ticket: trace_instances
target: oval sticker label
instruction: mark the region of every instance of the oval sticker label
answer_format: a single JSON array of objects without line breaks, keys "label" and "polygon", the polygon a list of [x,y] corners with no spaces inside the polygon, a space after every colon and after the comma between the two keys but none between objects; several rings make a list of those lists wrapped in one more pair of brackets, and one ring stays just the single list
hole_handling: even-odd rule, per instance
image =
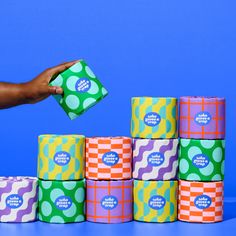
[{"label": "oval sticker label", "polygon": [[204,154],[198,154],[194,156],[192,160],[192,164],[196,167],[199,168],[203,168],[207,166],[208,166],[209,162],[210,162],[208,156],[207,156]]},{"label": "oval sticker label", "polygon": [[56,207],[60,210],[66,210],[70,208],[72,204],[72,201],[70,197],[66,196],[62,196],[58,197],[55,201],[55,203],[54,203]]},{"label": "oval sticker label", "polygon": [[158,166],[162,165],[165,159],[164,156],[164,154],[159,152],[154,152],[148,155],[148,164],[152,165],[153,166]]},{"label": "oval sticker label", "polygon": [[110,195],[106,195],[108,196],[103,197],[101,201],[101,205],[104,209],[109,210],[111,210],[117,207],[118,203],[118,199],[114,196]]},{"label": "oval sticker label", "polygon": [[69,153],[64,151],[60,151],[56,153],[55,152],[54,158],[54,162],[58,165],[62,166],[67,165],[70,161],[71,158]]},{"label": "oval sticker label", "polygon": [[21,205],[22,207],[23,202],[23,198],[17,194],[12,194],[7,197],[5,202],[7,207],[14,209],[19,208]]},{"label": "oval sticker label", "polygon": [[103,163],[108,166],[113,166],[117,164],[119,160],[119,156],[118,153],[117,153],[113,151],[109,152],[105,152],[107,153],[103,154],[102,159]]},{"label": "oval sticker label", "polygon": [[199,209],[204,209],[209,208],[212,202],[211,198],[209,196],[205,195],[200,195],[196,197],[194,201],[195,206]]},{"label": "oval sticker label", "polygon": [[159,114],[155,112],[151,112],[147,113],[144,117],[144,123],[148,126],[156,126],[161,122],[161,118]]},{"label": "oval sticker label", "polygon": [[89,79],[85,78],[81,78],[76,82],[75,86],[75,90],[78,92],[82,93],[86,92],[90,89],[91,85],[91,81]]},{"label": "oval sticker label", "polygon": [[150,198],[148,203],[150,208],[154,209],[155,210],[159,210],[163,208],[165,206],[166,202],[165,198],[159,195],[155,195]]},{"label": "oval sticker label", "polygon": [[212,118],[210,113],[208,112],[203,111],[201,112],[200,112],[196,114],[194,119],[197,124],[201,126],[204,126],[209,124]]}]

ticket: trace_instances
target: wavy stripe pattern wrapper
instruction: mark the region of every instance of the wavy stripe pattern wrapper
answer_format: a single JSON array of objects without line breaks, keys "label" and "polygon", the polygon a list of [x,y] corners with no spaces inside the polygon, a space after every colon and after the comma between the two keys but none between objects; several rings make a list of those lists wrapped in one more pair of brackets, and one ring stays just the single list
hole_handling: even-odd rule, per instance
[{"label": "wavy stripe pattern wrapper", "polygon": [[38,202],[38,182],[37,178],[31,177],[0,177],[0,222],[29,222],[37,220],[37,213],[36,213]]},{"label": "wavy stripe pattern wrapper", "polygon": [[38,139],[38,144],[39,148],[38,155],[38,178],[46,180],[76,180],[84,178],[84,170],[85,148],[85,137],[82,135],[40,135]]},{"label": "wavy stripe pattern wrapper", "polygon": [[177,179],[178,165],[178,147],[179,139],[165,139],[161,140],[143,139],[134,139],[133,144],[133,178],[141,180],[168,180]]}]

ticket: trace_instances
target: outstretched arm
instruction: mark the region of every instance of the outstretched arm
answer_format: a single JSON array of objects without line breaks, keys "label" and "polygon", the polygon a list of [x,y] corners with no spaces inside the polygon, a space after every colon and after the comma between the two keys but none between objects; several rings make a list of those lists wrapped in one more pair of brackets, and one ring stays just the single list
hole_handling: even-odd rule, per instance
[{"label": "outstretched arm", "polygon": [[24,104],[35,103],[40,101],[46,98],[50,95],[55,94],[62,94],[63,92],[62,88],[55,86],[50,86],[48,85],[53,76],[65,70],[78,61],[74,61],[65,63],[59,65],[48,69],[43,72],[31,81],[25,83],[17,84],[0,82],[0,109],[7,108],[18,105]]}]

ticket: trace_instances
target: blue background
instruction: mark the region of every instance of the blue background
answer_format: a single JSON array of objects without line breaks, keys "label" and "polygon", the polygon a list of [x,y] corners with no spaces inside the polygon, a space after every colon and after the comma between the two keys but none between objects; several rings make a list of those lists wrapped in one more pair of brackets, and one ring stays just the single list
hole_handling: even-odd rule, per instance
[{"label": "blue background", "polygon": [[199,0],[195,1],[157,0],[95,0],[91,1],[73,0],[42,0],[38,1],[22,0],[1,0],[0,13],[0,80],[10,82],[21,82],[30,80],[46,68],[68,60],[84,58],[98,76],[109,91],[109,96],[76,120],[70,121],[64,112],[52,97],[35,105],[27,105],[5,110],[0,110],[1,132],[0,145],[1,154],[0,175],[36,175],[37,157],[37,135],[47,133],[80,133],[88,136],[129,135],[131,110],[130,100],[132,96],[169,96],[194,95],[225,96],[227,100],[227,145],[226,168],[226,196],[231,197],[236,196],[235,168],[236,164],[235,149],[235,122],[236,118],[235,109],[236,102],[235,95],[236,15],[236,0]]}]

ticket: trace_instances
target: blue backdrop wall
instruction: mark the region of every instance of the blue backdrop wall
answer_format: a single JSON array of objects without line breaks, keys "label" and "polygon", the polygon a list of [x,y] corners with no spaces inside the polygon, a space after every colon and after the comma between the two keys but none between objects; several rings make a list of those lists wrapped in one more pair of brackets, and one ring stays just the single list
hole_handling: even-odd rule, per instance
[{"label": "blue backdrop wall", "polygon": [[206,95],[226,96],[227,100],[227,131],[226,196],[236,196],[236,185],[235,168],[236,164],[235,147],[235,122],[236,118],[235,109],[236,105],[235,92],[236,20],[236,1],[232,0],[201,0],[193,1],[185,0],[181,1],[171,0],[95,0],[91,1],[73,0],[42,0],[38,1],[22,0],[2,0],[0,8],[0,81],[23,82],[31,79],[46,68],[68,60],[84,58],[96,73],[109,91],[109,96],[93,108],[76,120],[71,122],[52,97],[36,105],[26,105],[0,111],[1,130],[0,135],[0,146],[1,154],[0,175],[36,175],[37,157],[37,135],[45,133],[81,133],[89,136],[102,135],[129,135],[131,110],[130,100],[132,96],[140,96],[144,95],[155,96]]}]

